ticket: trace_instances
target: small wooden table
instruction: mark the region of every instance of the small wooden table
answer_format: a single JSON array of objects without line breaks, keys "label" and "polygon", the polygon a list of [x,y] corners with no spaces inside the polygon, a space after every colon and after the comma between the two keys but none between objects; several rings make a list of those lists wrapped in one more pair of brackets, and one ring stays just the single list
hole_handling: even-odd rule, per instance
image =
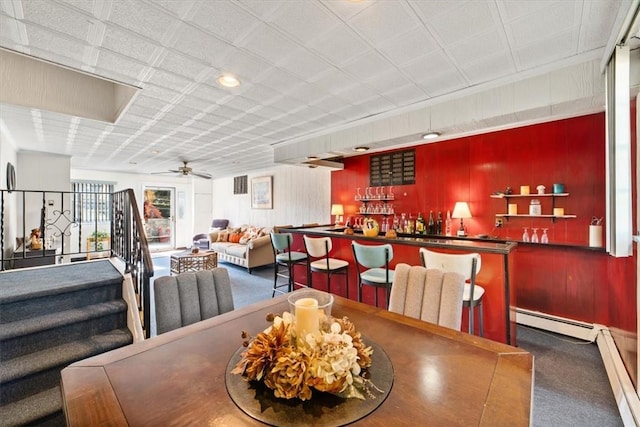
[{"label": "small wooden table", "polygon": [[214,251],[200,251],[197,253],[193,253],[190,251],[189,251],[171,255],[170,260],[171,261],[170,270],[172,274],[177,274],[185,272],[193,272],[203,270],[210,270],[217,267],[217,253]]},{"label": "small wooden table", "polygon": [[[63,406],[68,426],[107,425],[111,426],[184,425],[253,426],[264,425],[247,415],[230,398],[225,385],[225,378],[228,362],[241,344],[243,330],[255,335],[269,325],[265,319],[266,313],[280,313],[288,309],[287,295],[283,295],[163,334],[159,336],[72,364],[61,372]],[[332,312],[334,316],[348,316],[367,340],[373,341],[388,354],[393,366],[394,381],[387,399],[373,412],[353,425],[381,426],[422,424],[437,426],[530,426],[532,404],[533,355],[521,349],[441,327],[336,296]]]}]

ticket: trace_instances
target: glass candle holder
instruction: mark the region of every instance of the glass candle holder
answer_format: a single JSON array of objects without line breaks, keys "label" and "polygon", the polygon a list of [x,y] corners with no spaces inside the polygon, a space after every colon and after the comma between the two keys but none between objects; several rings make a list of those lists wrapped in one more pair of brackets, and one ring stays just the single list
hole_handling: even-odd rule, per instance
[{"label": "glass candle holder", "polygon": [[294,329],[298,338],[301,338],[310,333],[317,333],[320,329],[322,323],[330,320],[332,307],[334,299],[333,295],[328,293],[312,289],[307,288],[295,291],[290,294],[288,298],[290,312],[294,317]]}]

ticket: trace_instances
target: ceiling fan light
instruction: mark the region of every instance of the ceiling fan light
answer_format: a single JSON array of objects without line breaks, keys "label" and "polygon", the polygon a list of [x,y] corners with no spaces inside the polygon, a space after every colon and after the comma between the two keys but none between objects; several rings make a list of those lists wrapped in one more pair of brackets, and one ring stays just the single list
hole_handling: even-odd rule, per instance
[{"label": "ceiling fan light", "polygon": [[240,80],[239,82],[238,78],[231,74],[223,74],[217,78],[217,83],[224,87],[231,88],[232,88],[236,87],[240,85]]},{"label": "ceiling fan light", "polygon": [[442,134],[439,132],[431,131],[433,132],[429,132],[422,135],[422,139],[428,140],[437,138]]}]

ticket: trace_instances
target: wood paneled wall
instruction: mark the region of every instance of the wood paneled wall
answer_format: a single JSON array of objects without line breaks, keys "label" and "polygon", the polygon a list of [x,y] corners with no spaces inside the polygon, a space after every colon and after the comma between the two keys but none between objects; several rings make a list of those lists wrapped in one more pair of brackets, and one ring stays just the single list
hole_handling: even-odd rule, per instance
[{"label": "wood paneled wall", "polygon": [[[473,218],[465,221],[470,235],[487,234],[510,240],[521,240],[524,227],[547,228],[551,245],[522,244],[515,252],[513,269],[517,306],[523,308],[582,321],[607,325],[622,335],[636,339],[636,253],[633,258],[612,258],[602,251],[588,249],[588,227],[592,217],[605,216],[605,115],[601,113],[591,115],[452,140],[416,146],[416,185],[392,187],[396,198],[394,205],[397,215],[403,212],[415,214],[452,210],[456,201],[468,201]],[[565,213],[578,215],[576,219],[510,218],[501,229],[494,229],[495,213],[506,213],[506,200],[489,198],[491,194],[511,186],[517,194],[521,185],[529,185],[534,193],[536,185],[543,184],[551,193],[553,183],[563,183],[570,197],[556,199],[556,207],[565,207]],[[363,193],[368,184],[369,154],[345,159],[345,170],[332,172],[332,203],[344,203],[346,217],[355,215],[360,205],[353,200],[358,186]],[[635,371],[635,354],[622,354],[630,371]],[[528,198],[518,201],[520,213],[528,212]],[[542,198],[543,213],[551,213],[550,199]],[[635,123],[632,130],[635,159]],[[635,207],[638,198],[634,193]]]}]

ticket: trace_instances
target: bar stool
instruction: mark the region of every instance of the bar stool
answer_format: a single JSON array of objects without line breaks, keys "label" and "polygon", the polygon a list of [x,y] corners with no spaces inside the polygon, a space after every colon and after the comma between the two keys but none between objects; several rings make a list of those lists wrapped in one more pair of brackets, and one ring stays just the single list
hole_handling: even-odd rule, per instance
[{"label": "bar stool", "polygon": [[[300,283],[295,282],[294,277],[294,265],[304,265],[307,272],[307,283],[310,283],[310,276],[308,258],[306,253],[294,251],[291,250],[291,245],[293,238],[291,233],[275,233],[270,233],[272,246],[274,253],[275,262],[274,267],[274,284],[272,297],[275,296],[276,291],[281,292],[277,289],[287,285],[287,292],[292,292],[295,284],[305,286]],[[277,285],[278,277],[286,278],[287,282],[281,285]]]},{"label": "bar stool", "polygon": [[480,254],[476,253],[462,254],[449,254],[431,251],[425,248],[420,248],[419,251],[422,265],[428,268],[433,268],[440,269],[446,272],[452,271],[462,274],[465,278],[465,284],[463,305],[469,308],[469,333],[474,335],[474,322],[475,312],[474,307],[478,306],[479,316],[479,334],[482,338],[484,334],[482,298],[485,292],[484,288],[476,284],[476,276],[479,272],[481,267],[481,259]]},{"label": "bar stool", "polygon": [[375,304],[378,308],[378,287],[384,287],[386,294],[386,303],[388,308],[391,285],[394,279],[394,270],[389,268],[389,263],[393,258],[393,249],[390,244],[376,245],[363,245],[353,241],[352,246],[358,277],[358,301],[362,302],[362,285],[374,286],[375,290]]},{"label": "bar stool", "polygon": [[[310,269],[311,273],[320,273],[327,274],[328,288],[328,292],[331,292],[331,277],[335,274],[345,274],[347,298],[349,293],[348,282],[348,272],[349,262],[341,259],[332,258],[328,255],[332,249],[332,240],[328,237],[309,237],[305,235],[303,237],[306,250],[310,258]],[[312,287],[310,280],[309,287]]]}]

